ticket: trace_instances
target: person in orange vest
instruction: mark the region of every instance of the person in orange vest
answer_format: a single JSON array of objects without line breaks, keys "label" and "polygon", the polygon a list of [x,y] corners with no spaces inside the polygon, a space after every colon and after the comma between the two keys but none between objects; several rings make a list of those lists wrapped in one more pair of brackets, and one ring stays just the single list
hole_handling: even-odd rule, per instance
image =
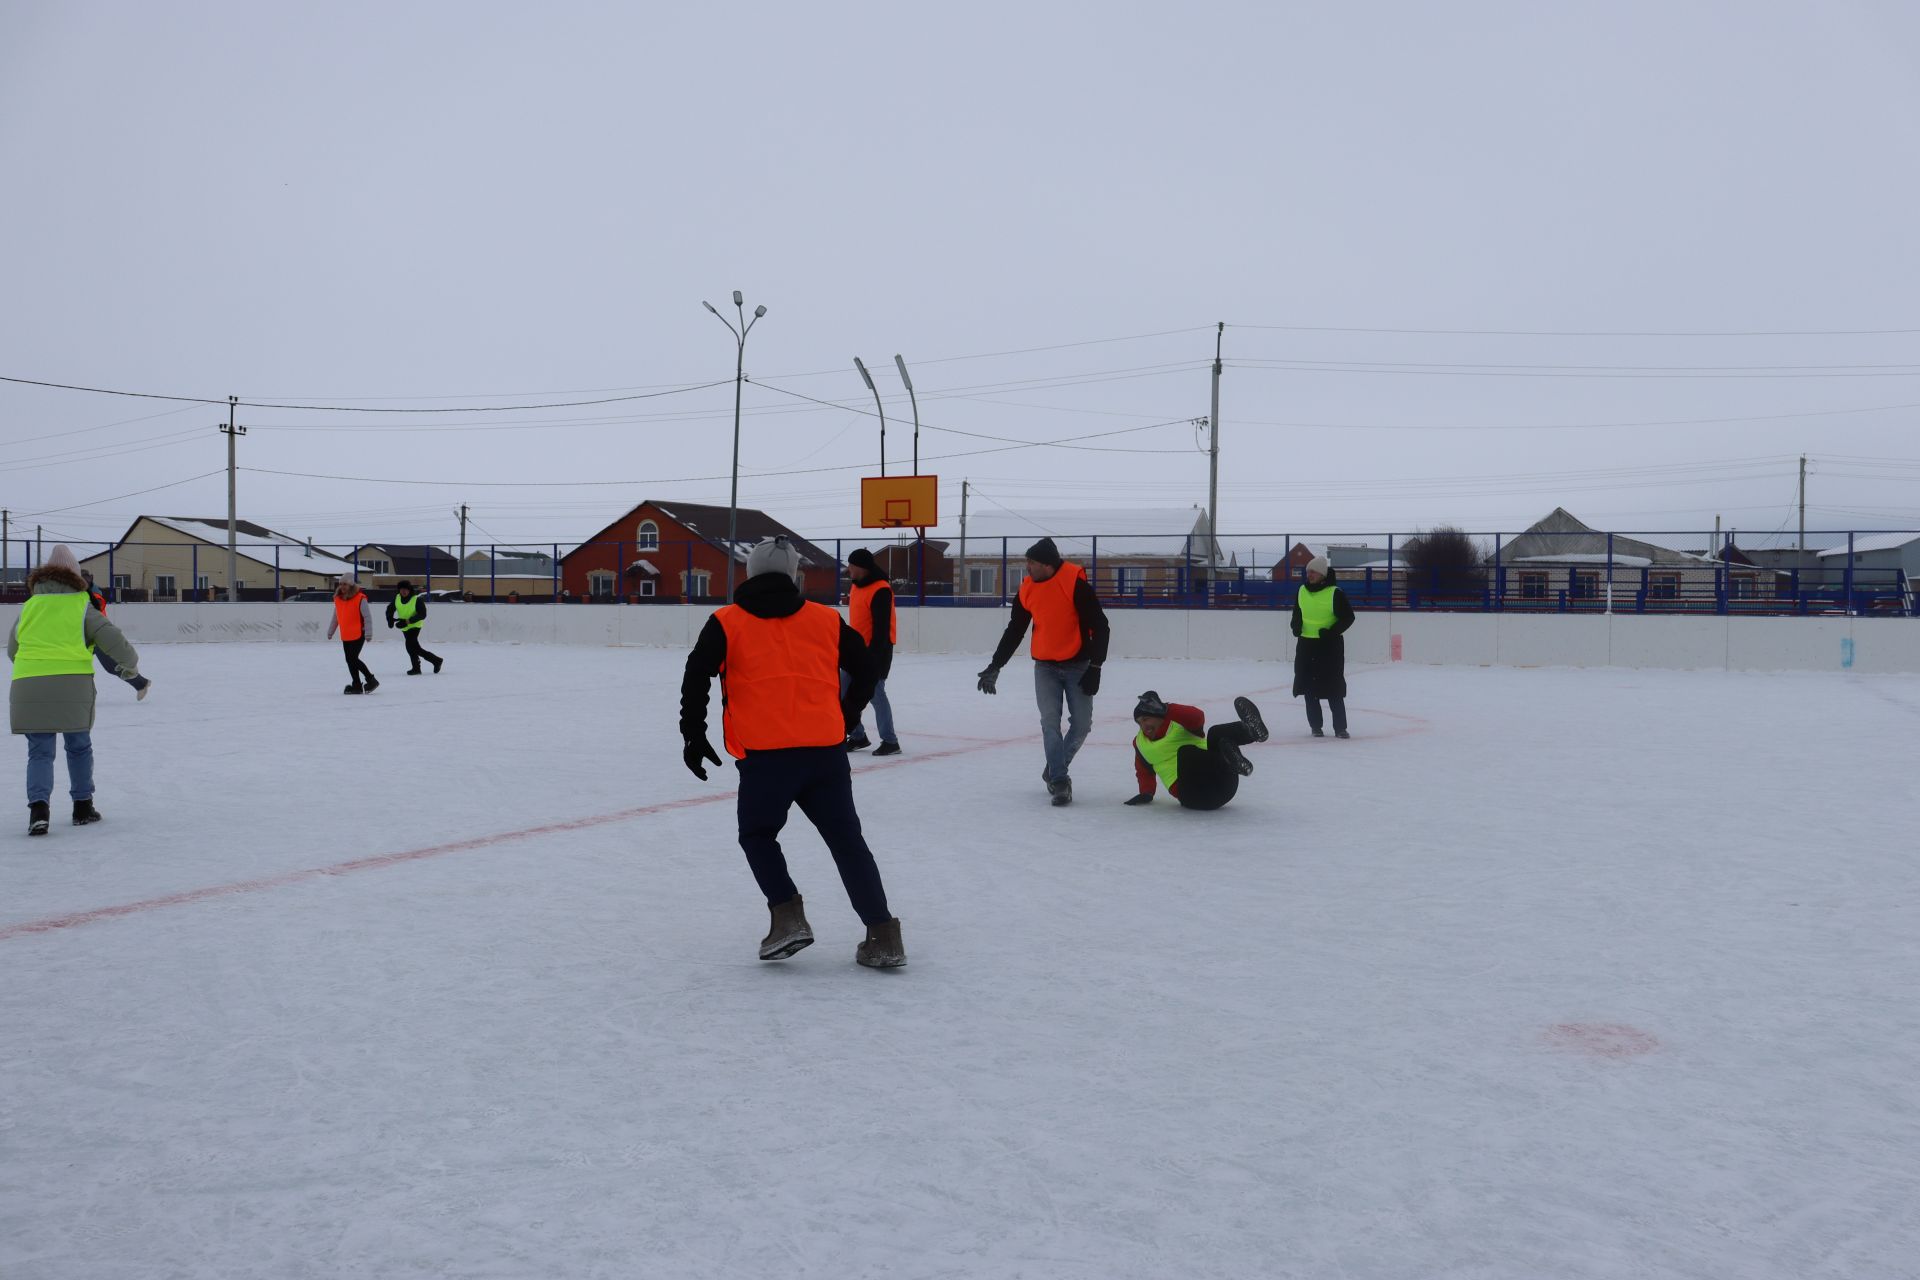
[{"label": "person in orange vest", "polygon": [[380,683],[360,657],[363,647],[373,636],[367,598],[353,578],[343,576],[338,580],[332,604],[334,616],[328,624],[327,637],[340,636],[350,679],[342,693],[353,695],[374,692]]},{"label": "person in orange vest", "polygon": [[[1093,706],[1109,646],[1110,626],[1093,588],[1081,566],[1063,561],[1051,537],[1041,539],[1026,551],[1026,573],[1008,625],[987,668],[977,674],[977,688],[985,694],[997,694],[997,677],[1031,624],[1033,635],[1030,651],[1035,663],[1035,683],[1046,761],[1042,776],[1055,807],[1072,804],[1070,765],[1091,729]],[[1061,734],[1062,704],[1068,713],[1068,732]]]},{"label": "person in orange vest", "polygon": [[[707,780],[706,763],[721,764],[706,736],[710,681],[721,680],[724,741],[739,770],[738,839],[769,908],[772,922],[758,954],[763,961],[786,959],[815,941],[799,894],[777,837],[795,803],[818,830],[834,859],[852,905],[867,929],[856,951],[856,963],[873,968],[895,968],[906,962],[899,921],[890,912],[883,884],[856,811],[845,744],[848,725],[857,723],[875,684],[866,644],[832,607],[806,601],[800,591],[801,556],[782,536],[755,545],[747,558],[747,578],[735,592],[734,602],[710,615],[687,661],[681,692],[680,725],[684,764],[698,779]],[[843,696],[840,672],[849,676]]]},{"label": "person in orange vest", "polygon": [[1156,691],[1141,694],[1133,713],[1138,730],[1134,742],[1134,762],[1138,792],[1124,804],[1137,807],[1153,802],[1157,781],[1166,783],[1168,794],[1186,809],[1207,810],[1222,808],[1236,793],[1240,778],[1251,774],[1252,766],[1240,749],[1245,745],[1267,741],[1269,733],[1256,705],[1245,696],[1234,699],[1236,719],[1207,728],[1203,711],[1191,705],[1165,702]]},{"label": "person in orange vest", "polygon": [[[857,548],[848,558],[848,622],[865,641],[876,681],[871,701],[881,742],[872,754],[878,758],[900,753],[886,687],[897,639],[897,619],[892,588],[868,548]],[[845,746],[849,752],[866,750],[870,745],[862,720],[855,721]],[[843,693],[850,678],[843,673]]]}]

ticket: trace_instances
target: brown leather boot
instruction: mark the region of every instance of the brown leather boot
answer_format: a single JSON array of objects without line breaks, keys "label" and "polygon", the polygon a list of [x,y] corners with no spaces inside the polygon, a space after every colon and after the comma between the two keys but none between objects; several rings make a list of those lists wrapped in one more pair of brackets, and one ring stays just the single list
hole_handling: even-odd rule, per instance
[{"label": "brown leather boot", "polygon": [[802,896],[797,895],[790,900],[770,907],[771,921],[770,929],[760,948],[759,957],[764,961],[785,959],[812,944],[815,938],[805,917]]},{"label": "brown leather boot", "polygon": [[896,917],[878,925],[869,926],[866,939],[857,947],[856,962],[865,967],[887,968],[904,966],[907,960],[901,937],[901,922]]}]

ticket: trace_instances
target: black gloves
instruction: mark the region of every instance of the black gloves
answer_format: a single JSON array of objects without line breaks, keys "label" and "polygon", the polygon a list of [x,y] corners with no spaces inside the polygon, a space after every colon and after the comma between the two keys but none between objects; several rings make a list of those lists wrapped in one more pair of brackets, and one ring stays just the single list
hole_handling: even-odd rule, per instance
[{"label": "black gloves", "polygon": [[722,763],[704,736],[686,738],[683,750],[683,761],[690,772],[703,781],[707,780],[708,775],[702,761],[710,761],[717,766]]},{"label": "black gloves", "polygon": [[1123,803],[1128,806],[1136,806],[1145,805],[1151,803],[1154,797],[1151,793],[1139,793]]},{"label": "black gloves", "polygon": [[997,695],[997,679],[999,672],[999,668],[995,666],[989,666],[978,673],[977,687],[980,692],[990,695]]},{"label": "black gloves", "polygon": [[1079,681],[1079,688],[1082,693],[1090,697],[1098,694],[1101,680],[1101,668],[1097,665],[1090,665]]}]

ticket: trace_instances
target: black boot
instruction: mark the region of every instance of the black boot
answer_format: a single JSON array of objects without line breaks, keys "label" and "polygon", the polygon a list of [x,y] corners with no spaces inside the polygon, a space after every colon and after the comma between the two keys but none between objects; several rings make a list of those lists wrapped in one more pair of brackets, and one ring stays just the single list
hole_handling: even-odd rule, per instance
[{"label": "black boot", "polygon": [[73,825],[82,826],[100,822],[103,816],[94,805],[91,798],[74,802],[73,817]]},{"label": "black boot", "polygon": [[1311,729],[1312,736],[1319,738],[1324,737],[1325,735],[1324,729],[1317,727]]},{"label": "black boot", "polygon": [[1073,799],[1071,779],[1063,777],[1057,781],[1047,783],[1051,798],[1051,804],[1055,807],[1065,807],[1071,804]]},{"label": "black boot", "polygon": [[899,920],[895,918],[878,925],[868,926],[866,939],[859,944],[856,951],[856,962],[863,966],[877,968],[903,967],[906,961]]},{"label": "black boot", "polygon": [[350,695],[358,695],[364,692],[362,686],[358,683],[354,683],[343,688],[343,694]]},{"label": "black boot", "polygon": [[380,687],[380,682],[371,676],[367,676],[365,683],[365,692],[370,694]]},{"label": "black boot", "polygon": [[413,667],[406,672],[405,674],[412,676],[416,676],[423,673],[419,667]]},{"label": "black boot", "polygon": [[877,757],[884,757],[899,754],[901,750],[898,741],[887,740],[881,742],[878,748],[874,750],[873,755]]},{"label": "black boot", "polygon": [[29,836],[43,836],[48,833],[50,820],[49,802],[41,801],[39,802],[30,802],[30,815]]},{"label": "black boot", "polygon": [[1245,756],[1237,743],[1223,740],[1218,743],[1217,749],[1222,759],[1241,776],[1249,776],[1253,770],[1252,763]]},{"label": "black boot", "polygon": [[1239,718],[1252,735],[1253,742],[1264,742],[1268,740],[1269,732],[1257,707],[1249,698],[1239,697],[1234,700],[1234,707]]},{"label": "black boot", "polygon": [[813,943],[814,937],[804,914],[803,897],[798,895],[786,902],[770,906],[771,923],[768,935],[763,940],[758,957],[764,961],[773,961],[787,958]]},{"label": "black boot", "polygon": [[868,750],[871,746],[871,741],[863,734],[851,735],[845,740],[845,748],[849,753]]},{"label": "black boot", "polygon": [[434,674],[438,675],[445,661],[441,658],[437,656],[432,659]]}]

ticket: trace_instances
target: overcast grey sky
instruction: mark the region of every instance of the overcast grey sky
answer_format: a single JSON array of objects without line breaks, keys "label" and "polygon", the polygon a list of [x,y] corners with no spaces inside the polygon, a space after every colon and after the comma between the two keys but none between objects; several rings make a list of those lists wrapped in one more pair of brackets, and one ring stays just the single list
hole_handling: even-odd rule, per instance
[{"label": "overcast grey sky", "polygon": [[[749,342],[741,499],[819,534],[857,525],[856,481],[878,465],[877,423],[788,393],[872,408],[850,358],[884,371],[891,468],[907,470],[911,428],[891,357],[909,360],[926,424],[1028,442],[1151,427],[1053,447],[939,459],[946,531],[956,531],[958,481],[1013,509],[1204,504],[1207,464],[1185,419],[1207,414],[1213,322],[1225,320],[1222,533],[1385,532],[1444,522],[1511,531],[1558,505],[1613,528],[1791,530],[1795,454],[1813,455],[1812,527],[1920,527],[1919,18],[1895,0],[1582,3],[789,5],[80,3],[7,0],[0,8],[0,227],[7,250],[0,375],[180,395],[402,408],[545,402],[725,382],[642,401],[511,414],[350,414],[247,408],[244,466],[406,483],[242,473],[241,515],[319,540],[453,538],[452,506],[470,503],[479,540],[579,540],[644,496],[722,502],[729,464],[733,343],[700,303],[739,288],[770,311]],[[101,502],[224,467],[219,409],[0,385],[0,503],[66,537],[111,537],[136,513],[223,514],[223,476]],[[923,458],[997,447],[997,442],[927,429]],[[1544,336],[1540,332],[1819,331],[1792,336]]]}]

